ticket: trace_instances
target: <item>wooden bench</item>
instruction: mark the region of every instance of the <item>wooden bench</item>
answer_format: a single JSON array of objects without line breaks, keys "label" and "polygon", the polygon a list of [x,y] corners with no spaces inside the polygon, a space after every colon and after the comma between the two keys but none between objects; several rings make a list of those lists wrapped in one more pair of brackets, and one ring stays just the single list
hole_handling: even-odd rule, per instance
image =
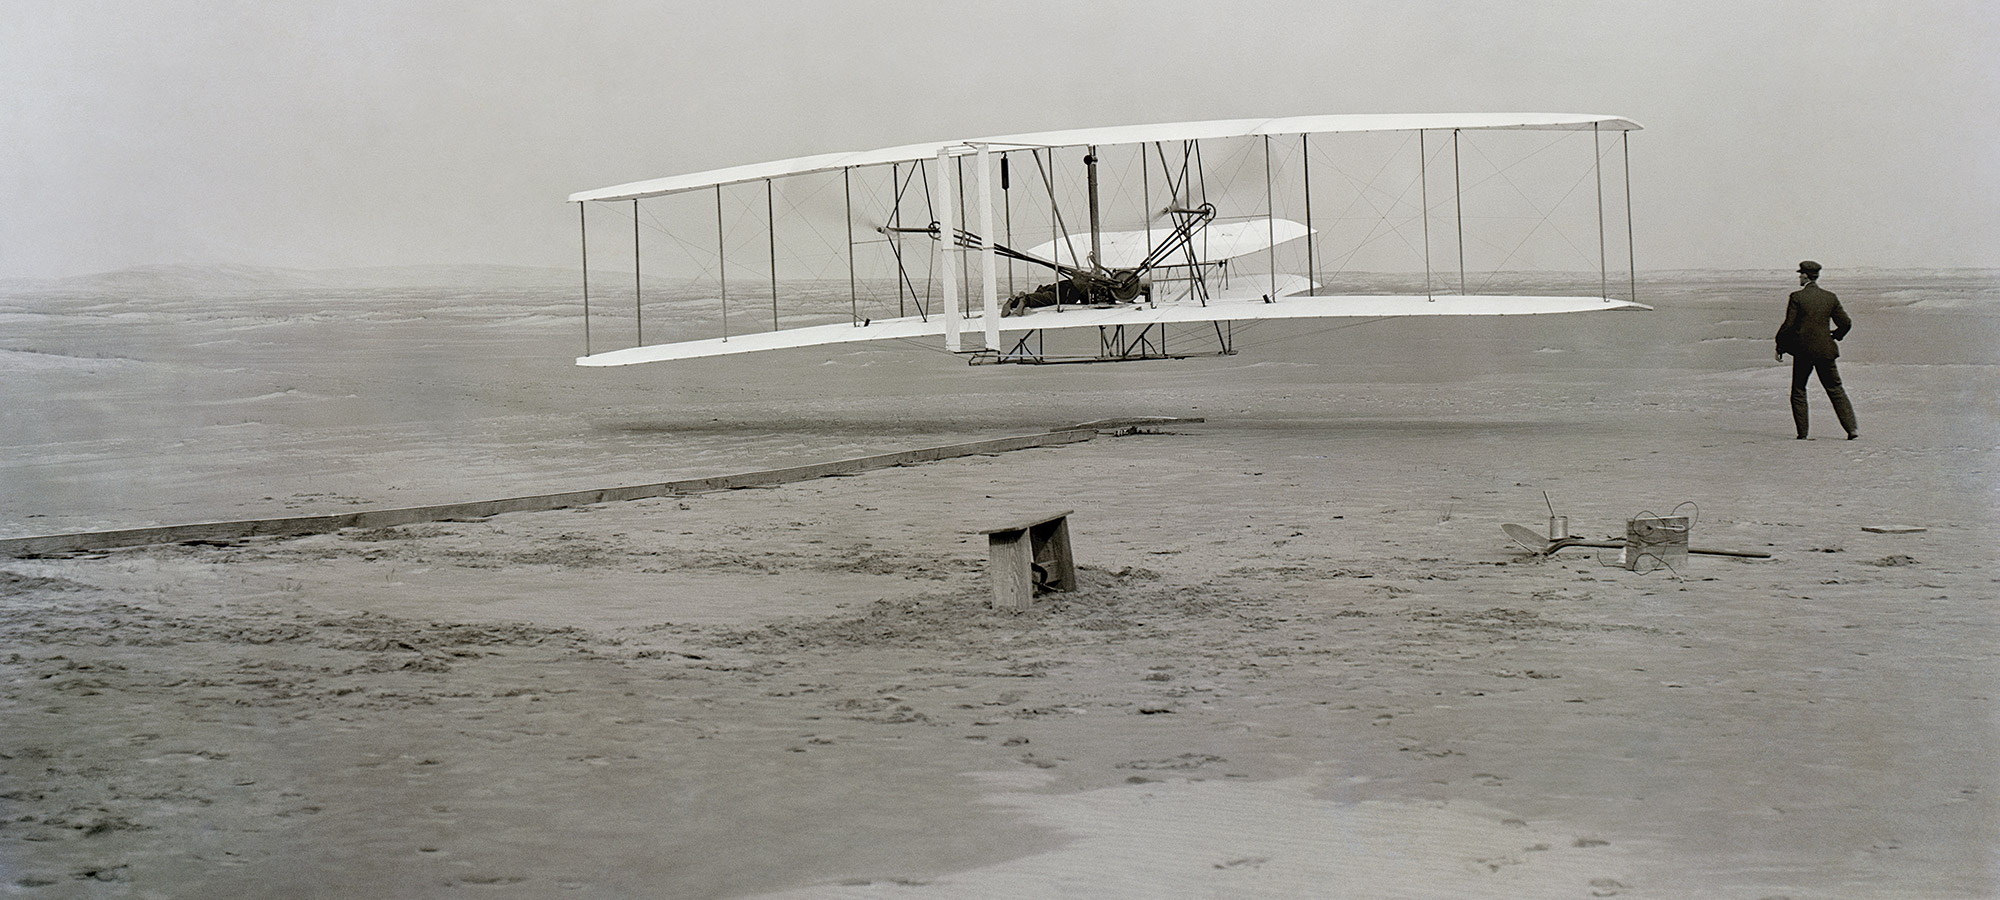
[{"label": "wooden bench", "polygon": [[980,530],[989,538],[989,572],[996,608],[1020,610],[1028,608],[1036,594],[1048,591],[1073,591],[1077,584],[1067,522],[1071,509],[1065,511],[999,527]]}]

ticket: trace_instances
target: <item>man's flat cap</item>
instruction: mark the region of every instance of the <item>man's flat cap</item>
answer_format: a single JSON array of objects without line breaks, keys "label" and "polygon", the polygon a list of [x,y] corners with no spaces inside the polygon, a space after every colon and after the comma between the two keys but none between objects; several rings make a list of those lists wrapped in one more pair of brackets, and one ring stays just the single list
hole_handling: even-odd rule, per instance
[{"label": "man's flat cap", "polygon": [[1820,264],[1814,261],[1807,260],[1799,263],[1798,272],[1801,274],[1812,275],[1816,276],[1820,272],[1822,268]]}]

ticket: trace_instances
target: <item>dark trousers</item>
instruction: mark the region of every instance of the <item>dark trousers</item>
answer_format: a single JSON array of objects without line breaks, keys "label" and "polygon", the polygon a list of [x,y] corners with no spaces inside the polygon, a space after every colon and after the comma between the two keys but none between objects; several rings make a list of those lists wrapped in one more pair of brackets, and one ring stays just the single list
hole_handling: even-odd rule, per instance
[{"label": "dark trousers", "polygon": [[1820,383],[1826,392],[1841,425],[1848,435],[1858,433],[1855,415],[1843,387],[1834,359],[1795,355],[1790,396],[1791,408],[1798,436],[1805,437],[1808,433],[1808,403],[1807,384],[1809,375],[1816,372]]}]

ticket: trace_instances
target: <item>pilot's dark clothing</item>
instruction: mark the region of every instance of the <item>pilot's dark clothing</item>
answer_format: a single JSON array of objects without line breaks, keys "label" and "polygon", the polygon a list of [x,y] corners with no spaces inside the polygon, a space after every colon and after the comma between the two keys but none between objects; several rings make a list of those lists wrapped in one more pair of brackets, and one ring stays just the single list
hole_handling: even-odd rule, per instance
[{"label": "pilot's dark clothing", "polygon": [[1805,438],[1808,432],[1808,410],[1807,379],[1816,371],[1840,423],[1850,437],[1858,433],[1854,412],[1842,385],[1835,361],[1839,355],[1838,342],[1851,330],[1852,324],[1835,294],[1810,282],[1790,295],[1784,321],[1776,336],[1777,350],[1794,356],[1790,402],[1798,437]]}]

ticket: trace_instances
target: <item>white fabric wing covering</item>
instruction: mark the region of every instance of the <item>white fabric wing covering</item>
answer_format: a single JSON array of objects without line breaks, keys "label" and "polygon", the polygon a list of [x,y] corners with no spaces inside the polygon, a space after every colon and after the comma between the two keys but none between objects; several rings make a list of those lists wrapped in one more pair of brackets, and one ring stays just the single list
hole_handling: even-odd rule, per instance
[{"label": "white fabric wing covering", "polygon": [[1642,126],[1619,116],[1553,113],[1444,113],[1438,114],[1358,114],[1222,120],[1087,128],[921,143],[860,152],[835,152],[628,183],[571,194],[570,202],[638,199],[730,184],[856,167],[935,159],[941,150],[956,156],[970,155],[982,144],[996,151],[1033,148],[1117,145],[1150,142],[1329,133],[1429,130],[1579,130],[1632,131]]},{"label": "white fabric wing covering", "polygon": [[[1105,308],[1046,308],[1000,320],[1003,332],[1051,329],[1224,321],[1237,322],[1274,319],[1529,315],[1652,308],[1643,304],[1599,297],[1400,295],[1286,296],[1285,292],[1310,286],[1299,276],[1280,276],[1277,300],[1265,301],[1266,289],[1254,286],[1219,295],[1203,303],[1183,301],[1153,305],[1131,304]],[[582,366],[613,366],[842,343],[934,336],[945,333],[945,318],[933,315],[927,321],[916,317],[804,327],[712,339],[635,347],[577,358]],[[978,341],[984,323],[977,315],[961,321],[967,340]]]}]

